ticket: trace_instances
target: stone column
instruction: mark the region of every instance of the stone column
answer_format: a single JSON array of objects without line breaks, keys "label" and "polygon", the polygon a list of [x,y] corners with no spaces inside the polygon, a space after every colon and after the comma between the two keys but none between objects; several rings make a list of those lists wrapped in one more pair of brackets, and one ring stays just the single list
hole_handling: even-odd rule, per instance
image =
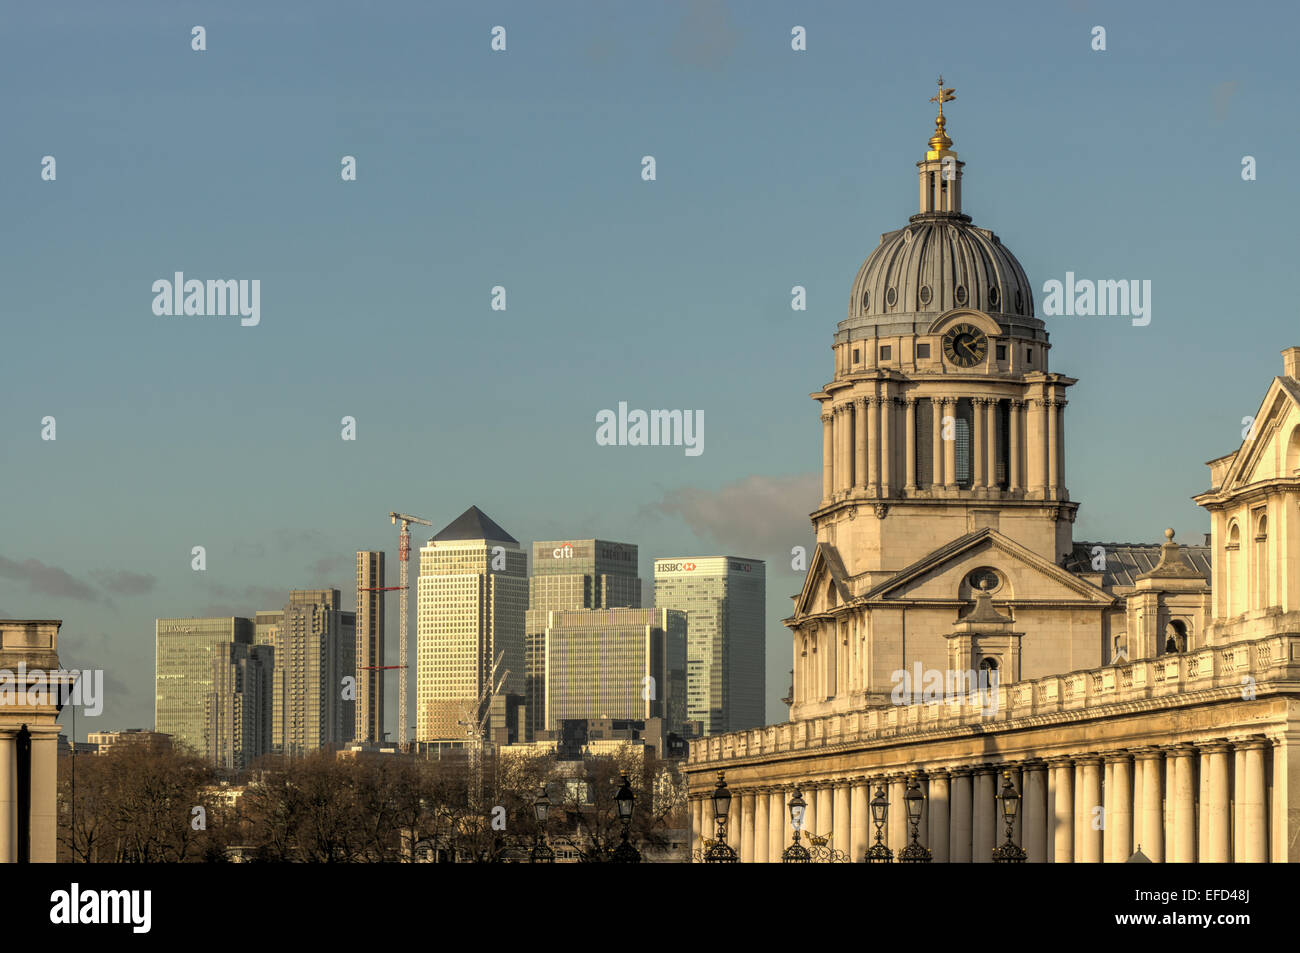
[{"label": "stone column", "polygon": [[1023,425],[1023,416],[1024,401],[1018,399],[1009,401],[1009,444],[1008,485],[1009,491],[1020,491],[1022,482],[1020,460],[1021,450],[1021,429]]},{"label": "stone column", "polygon": [[1126,862],[1133,851],[1133,815],[1134,809],[1133,778],[1129,756],[1126,752],[1113,756],[1111,763],[1111,790],[1107,796],[1109,807],[1107,817],[1107,827],[1111,836],[1111,848],[1109,858],[1111,862]]},{"label": "stone column", "polygon": [[1053,858],[1056,863],[1074,863],[1075,812],[1074,797],[1074,781],[1075,767],[1072,761],[1068,758],[1052,761],[1054,795],[1053,812]]},{"label": "stone column", "polygon": [[972,863],[973,827],[973,774],[970,768],[958,768],[950,771],[951,781],[950,845],[949,854],[950,863]]},{"label": "stone column", "polygon": [[853,480],[852,469],[853,457],[852,436],[852,409],[849,403],[840,404],[840,458],[837,470],[838,477],[837,482],[838,489],[843,493],[851,489]]},{"label": "stone column", "polygon": [[1140,834],[1137,839],[1142,852],[1153,862],[1164,862],[1164,841],[1162,764],[1163,756],[1159,749],[1144,749],[1139,752],[1137,765],[1142,775],[1142,788]]},{"label": "stone column", "polygon": [[897,855],[910,841],[910,834],[905,804],[906,782],[904,774],[890,775],[887,790],[889,805],[885,835],[888,847]]},{"label": "stone column", "polygon": [[867,420],[868,434],[867,439],[868,451],[867,458],[868,488],[871,493],[875,494],[878,490],[881,481],[880,472],[880,452],[881,443],[879,415],[880,398],[874,396],[863,399],[867,412]]},{"label": "stone column", "polygon": [[31,802],[31,862],[36,863],[55,863],[57,859],[57,744],[59,725],[54,725],[31,728],[31,769],[32,779]]},{"label": "stone column", "polygon": [[888,390],[886,386],[886,396],[881,397],[881,424],[880,428],[881,438],[880,446],[881,470],[881,494],[889,497],[895,478],[892,465],[894,419],[894,398],[888,395]]},{"label": "stone column", "polygon": [[[953,439],[943,440],[943,482],[945,487],[952,489],[956,487],[955,448],[955,430]],[[942,398],[943,417],[955,417],[956,401],[952,398]]]},{"label": "stone column", "polygon": [[818,805],[817,810],[817,821],[818,827],[816,831],[809,831],[829,839],[833,837],[835,821],[833,810],[833,789],[829,781],[820,784],[817,790]]},{"label": "stone column", "polygon": [[1047,843],[1048,824],[1047,775],[1045,762],[1031,761],[1026,763],[1022,771],[1023,787],[1022,823],[1023,837],[1022,845],[1028,854],[1028,863],[1044,863],[1048,860]]},{"label": "stone column", "polygon": [[[806,806],[804,811],[801,841],[807,846],[807,837],[816,832],[817,814],[817,789],[815,784],[804,784],[800,790]],[[790,798],[794,797],[791,792]]]},{"label": "stone column", "polygon": [[1058,403],[1055,399],[1046,401],[1048,468],[1048,484],[1049,498],[1056,499],[1060,484],[1059,473],[1060,456]]},{"label": "stone column", "polygon": [[1216,863],[1226,863],[1232,859],[1230,814],[1229,759],[1231,749],[1227,741],[1202,747],[1202,768],[1208,780],[1207,793],[1201,804],[1201,813],[1205,820],[1206,835],[1201,841],[1199,855],[1201,862]]},{"label": "stone column", "polygon": [[972,863],[992,863],[992,851],[998,842],[995,822],[997,811],[997,804],[995,797],[997,776],[990,765],[977,766],[974,779],[973,802],[973,822]]},{"label": "stone column", "polygon": [[998,489],[997,466],[1000,447],[998,440],[998,422],[999,400],[990,397],[987,402],[987,450],[988,454],[987,477],[987,483],[990,489]]},{"label": "stone column", "polygon": [[0,863],[13,863],[16,859],[16,734],[14,730],[0,730]]},{"label": "stone column", "polygon": [[971,434],[972,438],[971,453],[971,466],[972,488],[976,489],[986,486],[984,439],[983,433],[985,420],[984,407],[987,399],[979,397],[971,399],[972,410],[971,419]]},{"label": "stone column", "polygon": [[1211,772],[1210,765],[1210,749],[1213,745],[1197,745],[1197,760],[1198,766],[1196,803],[1197,831],[1196,840],[1198,861],[1204,859],[1203,852],[1209,844],[1209,824],[1210,814],[1207,808],[1210,801]]},{"label": "stone column", "polygon": [[769,862],[777,863],[781,861],[782,854],[787,844],[787,830],[789,826],[788,810],[786,803],[784,791],[778,789],[769,793],[768,797],[769,803]]},{"label": "stone column", "polygon": [[1168,754],[1172,764],[1174,779],[1173,830],[1170,857],[1171,862],[1196,862],[1196,787],[1194,782],[1195,768],[1195,749],[1189,745],[1179,745]]},{"label": "stone column", "polygon": [[701,815],[702,801],[698,798],[690,798],[689,803],[690,835],[689,844],[691,852],[702,851],[702,820]]},{"label": "stone column", "polygon": [[916,437],[916,399],[912,397],[907,397],[904,404],[905,422],[905,491],[911,493],[917,489],[916,472],[916,458],[917,454]]},{"label": "stone column", "polygon": [[752,863],[769,863],[769,846],[768,842],[770,825],[768,813],[768,804],[769,800],[767,791],[760,790],[754,794],[754,839]]},{"label": "stone column", "polygon": [[932,413],[932,460],[931,473],[932,477],[930,489],[944,484],[944,442],[942,438],[942,418],[943,414],[941,399],[931,397],[930,402]]},{"label": "stone column", "polygon": [[950,774],[946,771],[930,772],[928,783],[929,788],[927,797],[928,813],[927,846],[931,851],[934,862],[945,863],[949,861],[949,850],[951,834],[950,821]]},{"label": "stone column", "polygon": [[867,455],[868,451],[867,436],[867,420],[869,413],[868,399],[859,397],[854,403],[856,433],[854,486],[865,489],[868,483],[867,470]]},{"label": "stone column", "polygon": [[1097,815],[1096,808],[1102,806],[1101,771],[1101,760],[1094,756],[1085,756],[1076,760],[1078,788],[1076,800],[1076,862],[1087,863],[1100,863],[1102,859],[1102,830],[1094,829],[1094,820]]},{"label": "stone column", "polygon": [[833,415],[829,412],[821,413],[821,420],[823,424],[823,480],[822,484],[823,500],[828,501],[832,498],[834,490],[834,464]]},{"label": "stone column", "polygon": [[852,826],[850,814],[850,783],[848,779],[841,779],[835,783],[833,799],[833,808],[834,822],[832,846],[835,850],[848,854],[851,849]]},{"label": "stone column", "polygon": [[1029,494],[1035,497],[1046,496],[1045,486],[1047,466],[1045,443],[1046,434],[1044,401],[1040,398],[1033,398],[1028,401],[1027,439],[1027,481],[1026,488]]},{"label": "stone column", "polygon": [[1268,862],[1267,788],[1266,784],[1265,757],[1266,741],[1252,739],[1236,745],[1235,757],[1243,762],[1242,783],[1237,792],[1237,797],[1241,806],[1241,826],[1236,838],[1235,860],[1239,862]]},{"label": "stone column", "polygon": [[851,794],[850,813],[851,821],[850,856],[851,862],[858,863],[863,861],[865,853],[871,842],[872,824],[871,826],[869,803],[871,796],[869,784],[866,778],[858,777],[853,780]]},{"label": "stone column", "polygon": [[1056,437],[1057,459],[1057,478],[1058,498],[1066,498],[1065,461],[1065,453],[1066,443],[1064,433],[1064,409],[1068,402],[1064,400],[1058,400],[1056,404]]},{"label": "stone column", "polygon": [[1103,756],[1102,770],[1104,777],[1102,788],[1103,814],[1102,845],[1101,862],[1112,862],[1112,837],[1113,833],[1112,814],[1114,807],[1112,796],[1114,788],[1112,780],[1113,762],[1110,756]]}]

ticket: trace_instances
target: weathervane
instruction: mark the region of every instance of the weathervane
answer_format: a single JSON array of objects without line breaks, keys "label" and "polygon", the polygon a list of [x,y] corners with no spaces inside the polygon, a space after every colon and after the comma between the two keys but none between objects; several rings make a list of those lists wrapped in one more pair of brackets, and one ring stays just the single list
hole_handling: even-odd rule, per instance
[{"label": "weathervane", "polygon": [[952,142],[945,132],[946,121],[943,114],[943,106],[945,102],[952,102],[955,98],[955,88],[944,88],[942,75],[940,75],[938,81],[939,90],[937,95],[930,98],[929,102],[937,102],[939,106],[935,132],[930,141],[931,150],[927,155],[927,159],[937,159],[945,152],[951,148]]},{"label": "weathervane", "polygon": [[955,100],[955,89],[951,88],[944,88],[942,75],[940,75],[937,82],[939,89],[939,93],[935,96],[930,98],[930,102],[939,102],[939,119],[942,120],[943,112],[943,103]]}]

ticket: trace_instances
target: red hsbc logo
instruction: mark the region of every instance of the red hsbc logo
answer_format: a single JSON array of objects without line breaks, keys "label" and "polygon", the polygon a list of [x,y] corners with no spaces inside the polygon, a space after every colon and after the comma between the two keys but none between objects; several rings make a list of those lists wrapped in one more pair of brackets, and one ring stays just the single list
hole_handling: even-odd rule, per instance
[{"label": "red hsbc logo", "polygon": [[688,571],[696,569],[696,564],[692,562],[688,562],[683,565],[683,569]]}]

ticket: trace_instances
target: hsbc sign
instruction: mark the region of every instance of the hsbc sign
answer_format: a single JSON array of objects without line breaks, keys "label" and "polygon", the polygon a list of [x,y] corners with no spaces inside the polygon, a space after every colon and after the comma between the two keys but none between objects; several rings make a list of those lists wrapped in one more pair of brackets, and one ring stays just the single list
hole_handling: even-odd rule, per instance
[{"label": "hsbc sign", "polygon": [[696,564],[693,562],[656,562],[655,567],[655,573],[665,572],[692,571],[696,569]]}]

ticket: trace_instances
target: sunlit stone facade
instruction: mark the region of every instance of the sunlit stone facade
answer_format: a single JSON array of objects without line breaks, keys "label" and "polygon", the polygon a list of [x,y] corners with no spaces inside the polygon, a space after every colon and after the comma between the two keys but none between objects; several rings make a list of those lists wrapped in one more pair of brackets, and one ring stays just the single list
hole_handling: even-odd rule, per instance
[{"label": "sunlit stone facade", "polygon": [[[694,849],[715,835],[708,798],[722,769],[733,798],[727,835],[743,861],[777,861],[792,839],[788,803],[797,787],[808,804],[803,829],[858,862],[875,834],[867,802],[880,790],[890,803],[882,839],[895,853],[911,840],[902,796],[912,776],[927,797],[917,836],[937,861],[988,862],[1006,834],[994,795],[1008,776],[1024,800],[1012,834],[1032,862],[1123,862],[1139,851],[1153,861],[1284,861],[1300,859],[1300,350],[1289,347],[1250,433],[1237,452],[1210,462],[1212,490],[1195,498],[1212,516],[1206,545],[1180,546],[1170,529],[1163,545],[1075,542],[1071,529],[1077,508],[1066,488],[1065,390],[1076,381],[1048,370],[1049,334],[1033,313],[1032,286],[1005,245],[961,212],[961,169],[940,121],[919,169],[921,208],[904,229],[885,234],[854,282],[849,312],[834,337],[834,379],[818,392],[823,432],[823,496],[812,513],[818,543],[789,619],[794,659],[789,723],[693,741],[688,762]],[[988,692],[950,690],[984,679]]]}]

